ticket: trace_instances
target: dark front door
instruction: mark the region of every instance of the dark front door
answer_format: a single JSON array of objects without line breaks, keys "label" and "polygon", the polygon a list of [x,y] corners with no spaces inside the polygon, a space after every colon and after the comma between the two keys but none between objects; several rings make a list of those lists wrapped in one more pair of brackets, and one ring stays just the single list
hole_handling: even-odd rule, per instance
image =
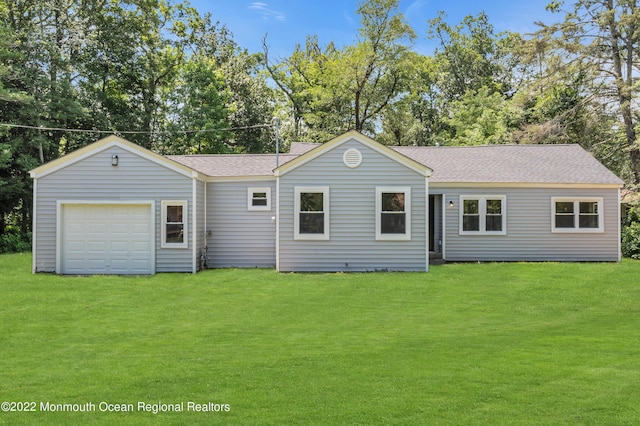
[{"label": "dark front door", "polygon": [[429,195],[429,251],[431,252],[435,251],[435,195]]}]

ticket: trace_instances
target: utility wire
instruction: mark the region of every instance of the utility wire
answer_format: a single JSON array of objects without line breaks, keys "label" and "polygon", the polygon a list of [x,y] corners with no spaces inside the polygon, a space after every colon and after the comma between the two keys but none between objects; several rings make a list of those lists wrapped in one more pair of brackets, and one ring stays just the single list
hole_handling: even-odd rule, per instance
[{"label": "utility wire", "polygon": [[98,133],[121,134],[168,134],[201,133],[220,132],[224,131],[243,130],[268,127],[273,127],[275,124],[262,124],[249,126],[218,129],[184,130],[178,130],[172,131],[168,130],[162,131],[129,131],[107,130],[79,129],[59,128],[53,127],[35,126],[15,124],[5,123],[0,123],[0,126],[12,128],[18,128],[51,131],[57,131],[81,133]]}]

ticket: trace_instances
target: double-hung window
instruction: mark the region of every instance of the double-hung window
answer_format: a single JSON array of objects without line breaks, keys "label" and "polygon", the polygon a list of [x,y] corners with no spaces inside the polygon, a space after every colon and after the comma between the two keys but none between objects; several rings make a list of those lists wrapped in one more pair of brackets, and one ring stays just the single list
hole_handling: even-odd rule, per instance
[{"label": "double-hung window", "polygon": [[501,195],[495,196],[470,196],[464,195],[460,197],[460,227],[459,231],[461,235],[475,235],[479,234],[494,235],[506,235],[506,196]]},{"label": "double-hung window", "polygon": [[187,223],[187,201],[172,201],[162,200],[162,237],[161,246],[164,248],[188,248]]},{"label": "double-hung window", "polygon": [[376,240],[411,240],[411,187],[376,187],[376,200],[375,204],[376,212]]},{"label": "double-hung window", "polygon": [[568,198],[552,197],[552,232],[604,232],[603,219],[601,216],[603,199],[601,197],[579,198]]},{"label": "double-hung window", "polygon": [[294,238],[297,240],[328,240],[330,237],[329,187],[295,187],[294,214]]},{"label": "double-hung window", "polygon": [[259,188],[248,188],[247,193],[247,211],[271,211],[271,187],[261,187]]}]

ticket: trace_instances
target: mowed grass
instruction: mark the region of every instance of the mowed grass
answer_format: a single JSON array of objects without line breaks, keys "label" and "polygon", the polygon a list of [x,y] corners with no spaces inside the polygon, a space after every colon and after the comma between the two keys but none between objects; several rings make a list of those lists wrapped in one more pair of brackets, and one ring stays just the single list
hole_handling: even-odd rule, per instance
[{"label": "mowed grass", "polygon": [[[0,401],[36,401],[37,412],[0,412],[0,423],[13,424],[442,424],[577,424],[636,425],[640,420],[640,261],[625,261],[619,264],[569,263],[450,264],[433,267],[430,273],[314,274],[278,274],[272,270],[214,270],[193,274],[160,274],[150,277],[65,277],[30,273],[30,255],[0,255]],[[40,411],[40,402],[96,405],[95,411],[84,413]],[[184,404],[185,411],[153,413],[138,410],[138,402]],[[187,412],[187,402],[229,404],[229,412]],[[132,413],[100,412],[99,403],[135,405]]]}]

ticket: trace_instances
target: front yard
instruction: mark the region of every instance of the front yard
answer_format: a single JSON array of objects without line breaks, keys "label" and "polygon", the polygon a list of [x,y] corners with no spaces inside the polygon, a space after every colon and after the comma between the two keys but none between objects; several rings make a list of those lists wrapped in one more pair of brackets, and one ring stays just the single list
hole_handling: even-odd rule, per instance
[{"label": "front yard", "polygon": [[605,264],[570,263],[450,264],[433,267],[430,273],[317,274],[278,274],[271,270],[212,270],[195,274],[160,274],[150,277],[64,277],[44,274],[32,275],[30,254],[0,255],[0,402],[9,402],[0,413],[0,424],[508,424],[638,424],[640,408],[640,261]]}]

